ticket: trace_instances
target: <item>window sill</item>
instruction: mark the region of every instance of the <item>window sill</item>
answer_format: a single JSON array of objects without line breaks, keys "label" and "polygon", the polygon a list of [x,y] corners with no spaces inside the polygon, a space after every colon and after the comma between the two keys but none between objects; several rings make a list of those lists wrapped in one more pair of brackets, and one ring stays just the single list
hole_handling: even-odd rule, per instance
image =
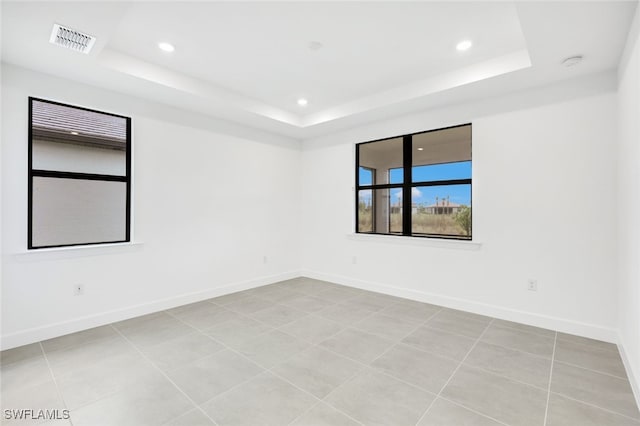
[{"label": "window sill", "polygon": [[441,239],[437,238],[419,237],[411,237],[391,235],[354,233],[351,233],[346,235],[348,239],[356,241],[363,241],[381,243],[430,247],[461,250],[476,251],[481,250],[482,243],[466,240]]},{"label": "window sill", "polygon": [[124,243],[96,244],[94,245],[82,245],[62,247],[37,249],[13,253],[12,257],[19,261],[33,261],[71,258],[95,256],[114,254],[119,254],[131,252],[141,251],[144,244],[143,242],[126,242]]}]

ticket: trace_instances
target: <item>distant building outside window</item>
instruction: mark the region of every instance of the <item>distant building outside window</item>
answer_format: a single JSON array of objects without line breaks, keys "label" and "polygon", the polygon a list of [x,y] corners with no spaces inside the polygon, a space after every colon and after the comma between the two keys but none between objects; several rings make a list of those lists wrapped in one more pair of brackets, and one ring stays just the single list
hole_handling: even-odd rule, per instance
[{"label": "distant building outside window", "polygon": [[356,144],[356,233],[363,233],[458,239],[472,239],[472,192],[471,123],[448,128],[417,133],[375,141]]}]

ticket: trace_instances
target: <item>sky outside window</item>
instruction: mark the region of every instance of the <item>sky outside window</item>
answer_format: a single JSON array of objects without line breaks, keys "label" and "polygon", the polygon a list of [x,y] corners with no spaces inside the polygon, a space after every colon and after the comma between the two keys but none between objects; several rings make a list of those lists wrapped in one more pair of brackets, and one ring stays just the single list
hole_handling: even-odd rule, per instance
[{"label": "sky outside window", "polygon": [[372,185],[373,183],[373,169],[367,168],[360,166],[359,169],[359,184],[362,185]]},{"label": "sky outside window", "polygon": [[[438,201],[448,199],[450,202],[462,205],[471,205],[471,194],[470,185],[443,185],[445,186],[423,187],[417,187],[412,190],[412,203],[427,205],[432,205],[436,203],[436,196]],[[414,166],[412,172],[412,180],[414,183],[428,181],[440,181],[458,179],[471,179],[471,161],[458,162],[441,164],[418,166]],[[389,175],[390,183],[403,183],[403,168],[395,168],[389,170]],[[400,188],[392,190],[391,201],[393,203],[401,202],[402,194],[402,190]]]}]

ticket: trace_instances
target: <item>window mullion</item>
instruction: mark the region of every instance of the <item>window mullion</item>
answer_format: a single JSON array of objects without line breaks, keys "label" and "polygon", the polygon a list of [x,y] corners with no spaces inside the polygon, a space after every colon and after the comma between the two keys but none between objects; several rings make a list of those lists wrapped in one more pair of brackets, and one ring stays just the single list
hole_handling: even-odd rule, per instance
[{"label": "window mullion", "polygon": [[405,135],[403,138],[403,184],[402,209],[403,214],[402,227],[402,234],[406,236],[411,236],[411,224],[412,212],[411,208],[412,202],[411,192],[412,170],[412,135]]},{"label": "window mullion", "polygon": [[[359,215],[360,190],[359,167],[360,169],[360,146],[356,144],[355,149],[355,159],[356,163],[355,172],[355,226],[355,232],[360,232],[359,229],[360,218]],[[372,231],[374,228],[374,223],[372,223]]]},{"label": "window mullion", "polygon": [[125,164],[127,181],[125,206],[126,204],[126,218],[125,229],[126,241],[131,241],[131,212],[132,198],[131,200],[132,192],[132,148],[131,139],[132,135],[131,122],[131,118],[127,117],[126,120],[126,138],[128,142],[126,148],[126,166]]}]

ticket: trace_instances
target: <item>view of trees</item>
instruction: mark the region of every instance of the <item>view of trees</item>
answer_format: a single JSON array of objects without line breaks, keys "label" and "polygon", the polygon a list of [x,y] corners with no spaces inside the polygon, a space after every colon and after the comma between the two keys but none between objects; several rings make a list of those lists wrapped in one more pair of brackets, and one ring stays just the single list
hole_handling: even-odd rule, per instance
[{"label": "view of trees", "polygon": [[462,228],[466,235],[471,235],[471,208],[467,206],[464,206],[455,214],[454,219],[458,225]]},{"label": "view of trees", "polygon": [[[412,233],[417,234],[437,234],[467,236],[471,235],[471,207],[462,204],[455,213],[443,214],[436,214],[432,212],[424,206],[417,206],[413,212],[412,217]],[[402,233],[402,212],[401,208],[395,207],[391,207],[389,215],[389,230],[374,230],[373,217],[373,210],[370,203],[364,201],[360,201],[358,207],[358,232]]]},{"label": "view of trees", "polygon": [[358,232],[373,232],[373,212],[370,204],[368,204],[364,201],[359,201],[358,206]]}]

